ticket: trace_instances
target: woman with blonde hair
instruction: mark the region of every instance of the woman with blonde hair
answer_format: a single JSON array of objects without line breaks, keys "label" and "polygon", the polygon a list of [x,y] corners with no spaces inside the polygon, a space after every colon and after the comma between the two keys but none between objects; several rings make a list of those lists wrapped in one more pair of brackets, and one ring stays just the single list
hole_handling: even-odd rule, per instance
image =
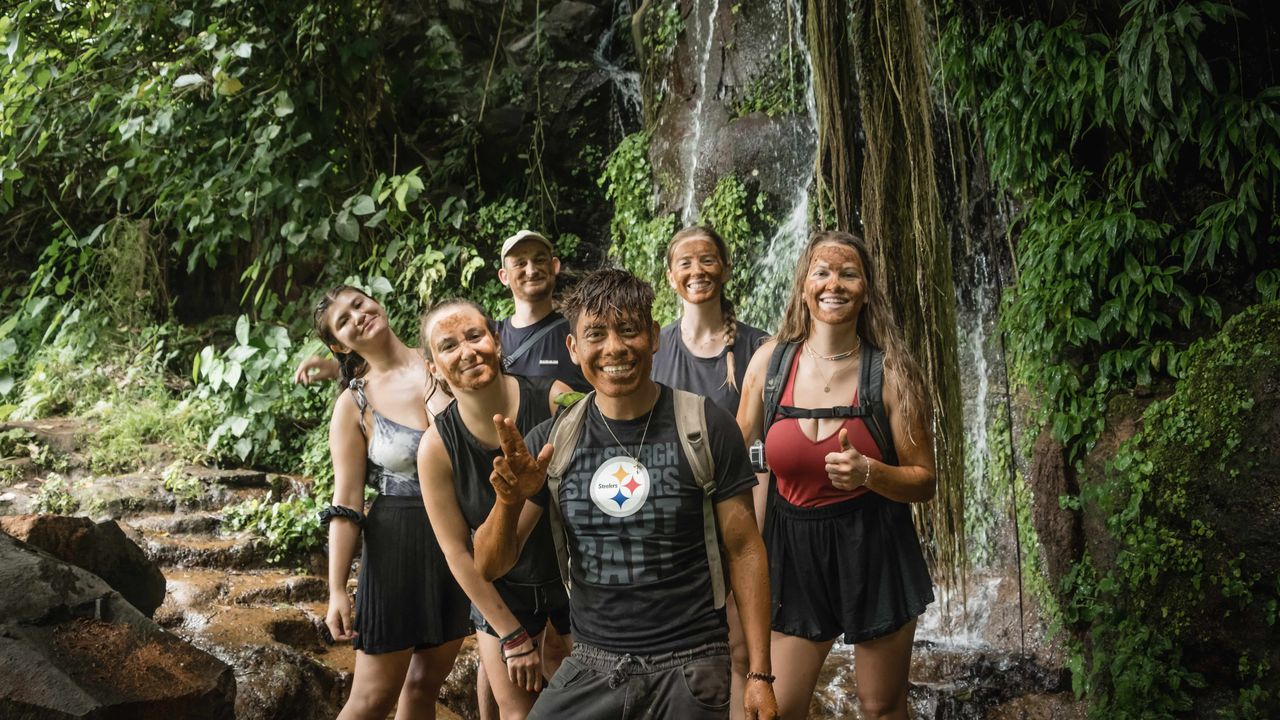
[{"label": "woman with blonde hair", "polygon": [[907,718],[908,670],[917,617],[933,599],[932,585],[907,504],[931,500],[936,489],[933,446],[921,372],[909,356],[885,300],[873,282],[871,258],[862,239],[844,232],[819,232],[812,237],[800,261],[781,329],[754,355],[746,374],[738,422],[748,446],[763,438],[764,458],[771,473],[764,535],[769,554],[773,613],[772,663],[778,675],[775,689],[782,718],[804,718],[823,662],[837,636],[854,645],[857,692],[863,718]]}]

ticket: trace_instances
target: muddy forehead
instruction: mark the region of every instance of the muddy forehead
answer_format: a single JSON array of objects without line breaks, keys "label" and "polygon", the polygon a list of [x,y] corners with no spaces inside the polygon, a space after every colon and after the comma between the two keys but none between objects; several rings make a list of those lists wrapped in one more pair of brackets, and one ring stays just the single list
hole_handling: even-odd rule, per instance
[{"label": "muddy forehead", "polygon": [[462,335],[465,331],[478,326],[483,327],[488,330],[487,324],[481,314],[473,308],[466,306],[458,306],[451,308],[447,308],[436,315],[431,321],[429,328],[428,336],[434,341],[438,334],[451,335]]},{"label": "muddy forehead", "polygon": [[826,242],[819,245],[813,250],[810,263],[811,267],[819,261],[824,262],[830,267],[838,267],[848,264],[855,264],[859,269],[863,269],[861,259],[855,248],[839,243]]},{"label": "muddy forehead", "polygon": [[646,326],[652,322],[651,317],[645,315],[638,310],[629,308],[622,308],[615,305],[611,305],[600,310],[599,312],[585,308],[581,310],[578,319],[578,324],[584,329],[592,327],[605,327],[627,323],[635,325]]},{"label": "muddy forehead", "polygon": [[671,254],[673,260],[685,255],[701,256],[710,254],[719,257],[719,250],[712,240],[704,236],[692,236],[681,240],[673,246]]}]

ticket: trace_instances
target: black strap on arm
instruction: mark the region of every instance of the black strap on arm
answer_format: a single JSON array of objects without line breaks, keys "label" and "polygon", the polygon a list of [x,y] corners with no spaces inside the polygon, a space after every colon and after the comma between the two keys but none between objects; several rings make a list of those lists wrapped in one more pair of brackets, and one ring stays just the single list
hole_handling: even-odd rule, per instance
[{"label": "black strap on arm", "polygon": [[524,340],[521,344],[510,353],[504,356],[502,361],[504,369],[509,369],[515,362],[528,353],[531,348],[541,339],[553,330],[563,325],[567,324],[567,319],[562,316],[537,331]]}]

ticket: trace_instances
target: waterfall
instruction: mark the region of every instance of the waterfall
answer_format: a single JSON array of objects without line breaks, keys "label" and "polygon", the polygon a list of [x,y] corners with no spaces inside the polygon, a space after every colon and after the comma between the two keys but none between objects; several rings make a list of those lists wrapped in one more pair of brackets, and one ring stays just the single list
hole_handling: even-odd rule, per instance
[{"label": "waterfall", "polygon": [[[798,175],[784,186],[793,188],[791,197],[785,198],[786,213],[769,241],[767,254],[755,259],[751,276],[757,279],[750,297],[740,299],[741,317],[750,324],[771,331],[776,329],[783,313],[797,263],[810,234],[810,189],[814,180],[817,143],[817,108],[811,72],[805,72],[804,100],[806,110],[789,127],[789,152],[801,154],[807,161],[795,165],[800,168]],[[798,51],[788,57],[790,62],[803,62],[806,68],[812,68],[811,57],[804,39],[801,0],[785,0],[781,4],[787,20],[775,25],[786,34],[780,34],[776,45],[785,47],[784,43],[791,43]]]},{"label": "waterfall", "polygon": [[592,57],[593,63],[607,74],[613,87],[609,113],[611,129],[615,142],[636,129],[643,110],[640,73],[624,67],[626,61],[625,48],[615,47],[615,38],[620,22],[624,27],[629,26],[632,10],[629,0],[616,0],[613,6],[613,14],[607,29],[596,44]]},{"label": "waterfall", "polygon": [[688,167],[684,185],[685,193],[682,205],[682,224],[687,226],[697,221],[698,208],[695,203],[697,174],[701,156],[703,151],[702,142],[704,123],[704,109],[708,92],[708,81],[711,52],[714,45],[716,27],[715,20],[719,10],[719,0],[712,0],[710,10],[705,19],[705,28],[703,16],[695,9],[694,14],[696,18],[694,38],[702,43],[698,68],[698,77],[696,101],[691,116],[693,127],[685,146]]}]

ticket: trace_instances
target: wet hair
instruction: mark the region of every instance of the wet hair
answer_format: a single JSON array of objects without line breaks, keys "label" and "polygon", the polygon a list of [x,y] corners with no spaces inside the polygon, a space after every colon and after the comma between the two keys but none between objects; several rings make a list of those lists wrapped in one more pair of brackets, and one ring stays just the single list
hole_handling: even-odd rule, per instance
[{"label": "wet hair", "polygon": [[[736,379],[736,365],[733,347],[736,340],[737,325],[735,307],[721,286],[720,291],[720,308],[724,322],[723,332],[726,363],[726,378],[725,383],[736,391],[739,390]],[[667,270],[671,270],[674,248],[685,239],[702,238],[710,240],[716,247],[721,261],[727,272],[732,265],[727,245],[721,236],[709,227],[696,225],[684,228],[673,235],[667,246],[666,253]]]},{"label": "wet hair", "polygon": [[570,334],[575,334],[578,320],[583,313],[609,318],[626,318],[642,320],[646,327],[651,326],[654,293],[650,284],[628,271],[617,268],[603,268],[592,272],[583,278],[563,300],[562,311],[569,323]]},{"label": "wet hair", "polygon": [[333,332],[327,316],[328,311],[343,293],[351,291],[371,300],[373,299],[361,290],[350,285],[340,284],[327,291],[316,304],[313,313],[313,323],[317,334],[339,362],[340,374],[338,381],[340,389],[345,390],[351,381],[364,375],[368,370],[368,362],[353,350],[343,353],[332,351],[332,346],[340,344]]},{"label": "wet hair", "polygon": [[[499,335],[497,325],[480,305],[468,299],[455,297],[439,302],[432,306],[421,315],[419,326],[419,337],[423,353],[428,360],[433,360],[433,354],[428,333],[428,326],[435,317],[448,309],[458,307],[468,307],[473,309],[481,315],[489,332],[494,339],[499,339]],[[447,395],[454,396],[447,382],[436,378],[428,374],[429,379],[439,385]],[[505,374],[506,370],[500,353],[499,358],[499,372]]]},{"label": "wet hair", "polygon": [[845,245],[855,250],[863,266],[866,290],[866,299],[857,320],[857,333],[860,339],[884,351],[886,369],[892,369],[904,415],[911,420],[913,426],[918,422],[927,423],[927,405],[925,397],[923,372],[908,351],[905,340],[877,278],[871,255],[864,239],[851,233],[839,231],[819,231],[812,236],[800,257],[782,323],[774,339],[780,343],[805,341],[810,334],[812,319],[803,295],[803,290],[816,249],[823,244]]}]

